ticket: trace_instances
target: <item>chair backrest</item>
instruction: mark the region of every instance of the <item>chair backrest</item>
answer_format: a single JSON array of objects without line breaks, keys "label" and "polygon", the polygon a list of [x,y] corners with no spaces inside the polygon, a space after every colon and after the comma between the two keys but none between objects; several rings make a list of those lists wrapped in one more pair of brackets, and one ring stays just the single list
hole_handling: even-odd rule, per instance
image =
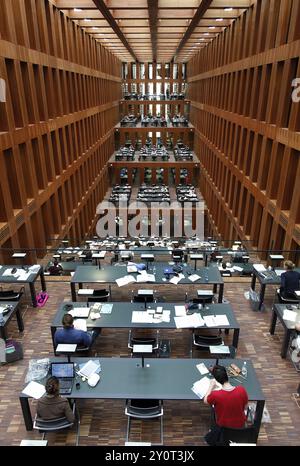
[{"label": "chair backrest", "polygon": [[21,292],[16,292],[12,290],[7,290],[3,291],[0,291],[0,301],[19,301],[23,293]]},{"label": "chair backrest", "polygon": [[220,445],[229,445],[230,442],[241,443],[256,444],[257,432],[254,426],[238,429],[223,427],[221,429],[220,441]]},{"label": "chair backrest", "polygon": [[154,302],[154,296],[152,295],[134,295],[133,298],[133,302]]},{"label": "chair backrest", "polygon": [[36,417],[33,424],[33,428],[36,429],[43,431],[54,431],[64,429],[72,426],[75,423],[68,421],[67,417],[62,417],[54,419],[48,420],[46,420]]},{"label": "chair backrest", "polygon": [[126,406],[125,413],[130,416],[134,417],[136,416],[140,418],[150,418],[159,417],[163,415],[163,406],[162,401],[158,400],[144,399],[133,399],[131,400],[126,400]]},{"label": "chair backrest", "polygon": [[213,302],[214,297],[213,295],[207,296],[203,295],[205,296],[202,296],[195,298],[192,299],[193,304],[208,304]]}]

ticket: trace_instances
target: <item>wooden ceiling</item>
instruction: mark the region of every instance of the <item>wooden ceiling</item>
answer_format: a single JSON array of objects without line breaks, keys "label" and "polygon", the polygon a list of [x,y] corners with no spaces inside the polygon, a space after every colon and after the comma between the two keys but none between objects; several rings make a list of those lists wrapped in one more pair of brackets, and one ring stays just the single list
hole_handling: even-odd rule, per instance
[{"label": "wooden ceiling", "polygon": [[119,58],[123,62],[137,61],[142,62],[172,62],[187,62],[199,49],[204,47],[210,42],[257,0],[49,0],[55,5]]}]

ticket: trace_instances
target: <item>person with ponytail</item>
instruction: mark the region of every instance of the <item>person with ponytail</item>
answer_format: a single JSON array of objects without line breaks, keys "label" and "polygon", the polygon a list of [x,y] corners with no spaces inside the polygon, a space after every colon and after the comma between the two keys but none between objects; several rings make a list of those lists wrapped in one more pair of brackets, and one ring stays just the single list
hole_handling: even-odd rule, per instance
[{"label": "person with ponytail", "polygon": [[46,387],[46,392],[44,396],[38,400],[37,407],[37,416],[44,420],[48,420],[57,419],[61,417],[66,417],[69,422],[74,422],[75,418],[71,408],[67,399],[60,396],[59,393],[59,381],[56,376],[52,376],[47,379],[45,389]]}]

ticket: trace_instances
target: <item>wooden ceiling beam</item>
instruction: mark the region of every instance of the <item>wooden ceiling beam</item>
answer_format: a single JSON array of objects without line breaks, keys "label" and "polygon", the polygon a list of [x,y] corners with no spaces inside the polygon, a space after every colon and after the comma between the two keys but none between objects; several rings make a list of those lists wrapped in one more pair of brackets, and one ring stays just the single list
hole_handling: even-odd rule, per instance
[{"label": "wooden ceiling beam", "polygon": [[149,20],[149,24],[151,36],[152,46],[153,62],[157,62],[157,34],[158,12],[158,0],[147,0],[148,6]]},{"label": "wooden ceiling beam", "polygon": [[186,31],[186,32],[179,45],[172,60],[175,60],[176,57],[190,37],[195,28],[212,3],[212,0],[202,0],[191,22]]},{"label": "wooden ceiling beam", "polygon": [[138,60],[134,52],[115,20],[103,0],[93,0],[94,3],[99,10],[102,14],[103,16],[108,22],[114,31],[120,39],[130,54],[131,54],[135,61],[139,61]]}]

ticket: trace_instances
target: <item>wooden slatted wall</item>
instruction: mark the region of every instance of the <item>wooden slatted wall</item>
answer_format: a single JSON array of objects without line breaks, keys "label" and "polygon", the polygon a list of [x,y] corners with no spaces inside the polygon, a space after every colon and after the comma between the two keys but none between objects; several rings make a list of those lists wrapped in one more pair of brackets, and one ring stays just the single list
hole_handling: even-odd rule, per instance
[{"label": "wooden slatted wall", "polygon": [[[298,249],[300,242],[300,104],[292,101],[292,81],[300,76],[300,0],[258,0],[254,5],[188,63],[189,89],[188,97],[191,101],[191,121],[195,127],[195,149],[201,161],[201,189],[210,211],[210,233],[225,238],[251,239],[257,248]],[[295,259],[295,254],[290,254],[291,259]]]},{"label": "wooden slatted wall", "polygon": [[49,238],[61,237],[82,238],[93,229],[97,205],[103,198],[108,186],[107,162],[114,149],[114,127],[119,119],[119,100],[121,96],[121,62],[62,13],[46,0],[0,0],[0,78],[6,82],[6,102],[0,102],[0,246],[18,248],[44,248],[49,243]]}]

